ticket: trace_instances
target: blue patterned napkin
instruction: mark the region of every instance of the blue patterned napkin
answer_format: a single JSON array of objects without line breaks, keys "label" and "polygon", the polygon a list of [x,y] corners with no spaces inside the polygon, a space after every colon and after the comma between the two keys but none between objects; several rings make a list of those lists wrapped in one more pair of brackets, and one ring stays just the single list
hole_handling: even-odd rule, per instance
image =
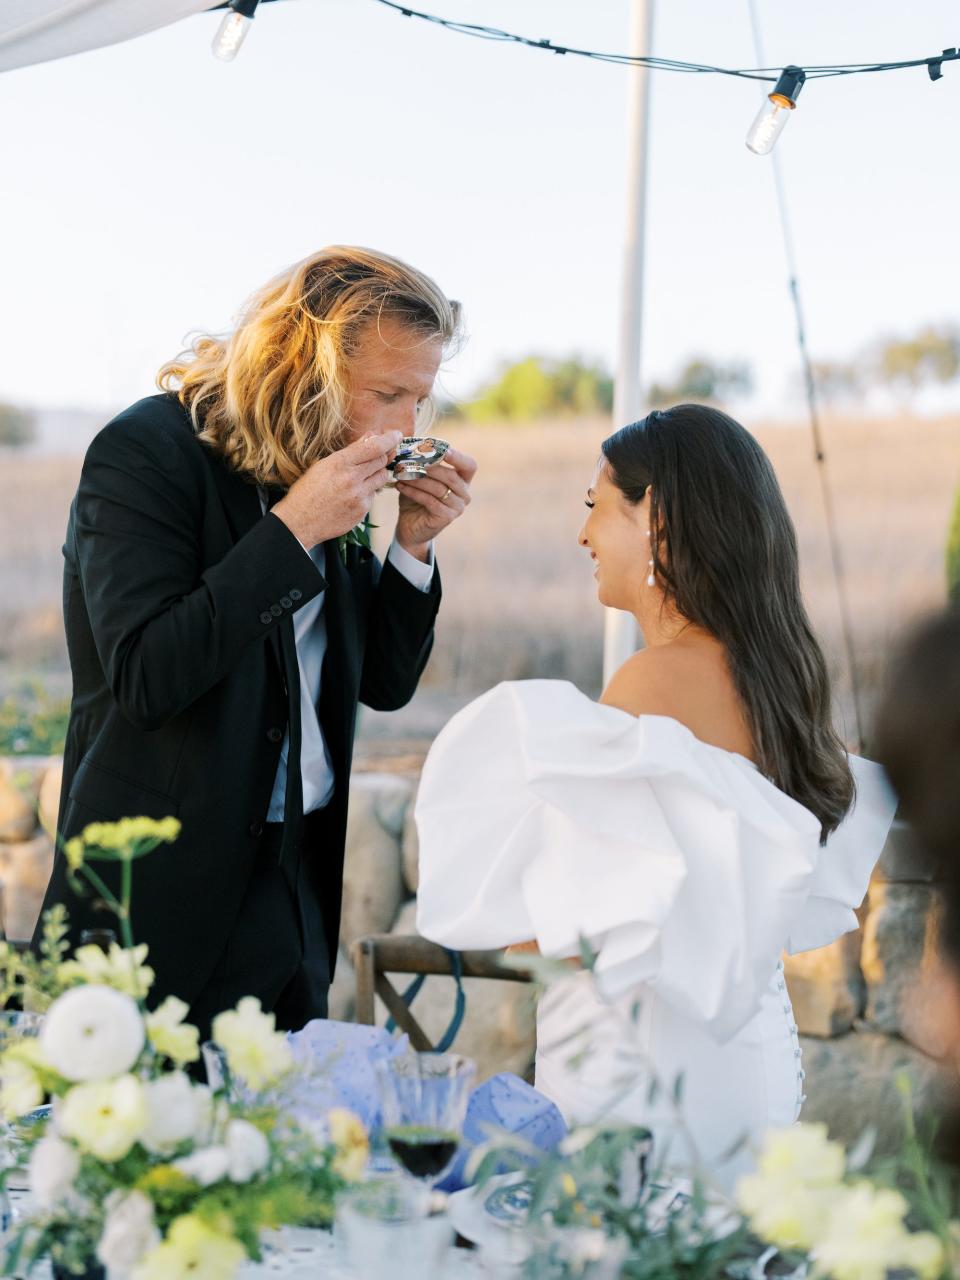
[{"label": "blue patterned napkin", "polygon": [[463,1141],[451,1170],[437,1186],[448,1193],[460,1190],[466,1185],[465,1166],[474,1147],[489,1140],[493,1132],[506,1132],[517,1136],[545,1152],[553,1151],[567,1132],[567,1126],[559,1110],[553,1102],[519,1077],[510,1073],[501,1073],[490,1078],[474,1090],[469,1101],[463,1132]]}]

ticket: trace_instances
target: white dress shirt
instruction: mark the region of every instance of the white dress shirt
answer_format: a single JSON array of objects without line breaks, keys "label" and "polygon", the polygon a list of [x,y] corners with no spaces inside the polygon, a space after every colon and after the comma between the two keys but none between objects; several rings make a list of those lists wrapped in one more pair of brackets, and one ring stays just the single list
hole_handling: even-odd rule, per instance
[{"label": "white dress shirt", "polygon": [[[300,682],[301,752],[300,763],[304,814],[323,808],[331,799],[335,780],[329,753],[317,715],[323,663],[327,645],[326,623],[323,608],[326,592],[321,592],[293,615],[294,630]],[[431,546],[429,563],[422,563],[393,540],[386,559],[414,586],[425,593],[430,589],[434,572],[434,560]],[[289,747],[289,730],[284,736],[276,775],[267,815],[267,822],[283,822],[284,813]],[[325,569],[325,546],[322,542],[310,550],[304,549],[322,575]],[[261,507],[266,510],[265,494],[261,491]]]}]

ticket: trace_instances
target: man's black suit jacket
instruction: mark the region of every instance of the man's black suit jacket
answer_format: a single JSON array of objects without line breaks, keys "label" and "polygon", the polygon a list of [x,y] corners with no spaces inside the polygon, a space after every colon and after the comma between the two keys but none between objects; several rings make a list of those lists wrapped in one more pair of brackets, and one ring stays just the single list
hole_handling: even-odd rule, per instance
[{"label": "man's black suit jacket", "polygon": [[[353,546],[344,565],[335,539],[326,545],[325,578],[281,520],[262,512],[258,493],[198,440],[177,398],[159,394],[136,403],[103,428],[87,452],[69,519],[65,546],[64,617],[73,683],[59,819],[59,836],[68,840],[90,822],[138,815],[179,817],[182,836],[135,863],[132,914],[134,939],[148,943],[157,978],[151,1002],[172,993],[191,1003],[208,979],[237,915],[269,805],[285,729],[299,736],[299,678],[283,661],[283,650],[292,655],[293,613],[324,590],[327,645],[318,712],[336,775],[324,846],[302,852],[322,905],[332,973],[338,936],[348,786],[358,701],[385,711],[409,702],[430,652],[440,593],[438,574],[429,593],[417,590],[392,566]],[[69,907],[74,942],[81,929],[112,924],[92,897],[78,898],[69,888],[63,856],[58,851],[44,906],[63,901]],[[118,868],[102,861],[96,867],[108,880]]]}]

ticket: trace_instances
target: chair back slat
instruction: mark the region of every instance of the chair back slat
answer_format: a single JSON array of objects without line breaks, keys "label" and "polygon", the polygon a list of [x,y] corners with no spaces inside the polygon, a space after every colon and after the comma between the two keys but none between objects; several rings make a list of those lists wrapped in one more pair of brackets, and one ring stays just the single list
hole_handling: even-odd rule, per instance
[{"label": "chair back slat", "polygon": [[[429,1052],[435,1048],[399,992],[389,981],[388,974],[453,976],[450,956],[444,947],[417,936],[397,935],[370,935],[356,941],[351,952],[357,980],[355,1019],[359,1024],[374,1025],[376,1020],[375,996],[379,996],[398,1027],[408,1035],[413,1048],[421,1052]],[[501,951],[465,951],[461,953],[462,977],[505,981],[530,982],[530,973],[503,965]]]}]

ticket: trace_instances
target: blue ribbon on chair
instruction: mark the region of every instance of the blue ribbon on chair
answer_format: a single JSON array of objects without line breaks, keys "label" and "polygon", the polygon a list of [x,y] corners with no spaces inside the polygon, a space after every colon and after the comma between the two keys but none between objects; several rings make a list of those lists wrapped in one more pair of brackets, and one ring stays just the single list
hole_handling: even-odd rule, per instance
[{"label": "blue ribbon on chair", "polygon": [[[456,984],[455,1008],[450,1023],[432,1052],[443,1053],[450,1049],[461,1027],[465,1013],[466,1001],[463,985],[462,958],[458,951],[444,948],[450,963],[451,972]],[[424,984],[427,975],[419,974],[400,995],[406,1007],[410,1008]],[[391,1016],[386,1023],[386,1030],[391,1034],[396,1028],[395,1019]]]}]

